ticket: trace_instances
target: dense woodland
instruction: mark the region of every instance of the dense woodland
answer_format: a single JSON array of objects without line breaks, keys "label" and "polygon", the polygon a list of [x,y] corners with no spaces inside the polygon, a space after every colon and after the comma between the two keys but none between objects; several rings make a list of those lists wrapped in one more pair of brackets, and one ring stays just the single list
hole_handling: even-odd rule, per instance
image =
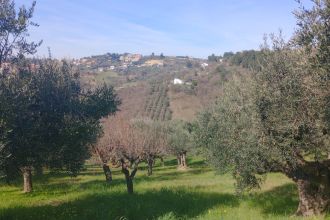
[{"label": "dense woodland", "polygon": [[[0,195],[3,187],[20,184],[26,197],[41,190],[40,186],[34,191],[34,179],[61,174],[76,179],[92,166],[102,169],[103,188],[110,191],[117,186],[118,171],[126,184],[127,193],[132,199],[134,194],[141,196],[135,189],[134,184],[146,184],[154,178],[161,179],[156,173],[163,169],[171,158],[175,161],[175,177],[195,172],[194,163],[190,169],[191,158],[203,158],[196,176],[213,171],[225,180],[231,174],[235,201],[261,189],[267,181],[267,175],[282,174],[296,189],[296,212],[286,213],[286,217],[291,215],[322,218],[329,216],[330,202],[330,25],[330,4],[328,0],[312,1],[314,7],[307,9],[301,5],[295,13],[298,26],[289,41],[284,40],[281,33],[268,35],[260,49],[237,52],[226,52],[221,55],[210,55],[207,60],[184,57],[168,57],[162,54],[146,56],[122,69],[102,70],[111,65],[122,66],[121,57],[126,55],[112,53],[84,58],[93,60],[94,66],[78,66],[69,60],[58,60],[51,57],[42,59],[30,59],[37,51],[42,42],[29,42],[26,37],[31,26],[39,26],[32,21],[36,2],[29,8],[23,6],[16,10],[13,0],[2,0],[0,9]],[[180,78],[183,84],[174,85],[173,78]],[[143,179],[140,173],[145,170],[149,179]],[[174,198],[179,199],[186,195],[176,192]],[[13,217],[2,213],[0,204],[0,218]],[[206,188],[217,187],[209,183]],[[208,195],[206,200],[212,200],[212,195]],[[164,172],[164,178],[172,174]],[[150,62],[157,65],[143,65]],[[182,216],[186,219],[196,216]],[[159,216],[147,216],[153,219]],[[280,193],[277,197],[286,196]]]}]

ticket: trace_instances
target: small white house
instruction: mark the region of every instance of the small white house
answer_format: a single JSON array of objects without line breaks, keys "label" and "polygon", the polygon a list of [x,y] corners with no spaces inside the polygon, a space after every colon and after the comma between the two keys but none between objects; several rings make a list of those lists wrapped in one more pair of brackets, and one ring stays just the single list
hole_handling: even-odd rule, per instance
[{"label": "small white house", "polygon": [[182,85],[184,83],[181,79],[175,78],[173,81],[174,86],[175,85],[178,84]]},{"label": "small white house", "polygon": [[204,67],[204,69],[210,65],[207,63],[202,63],[201,65],[203,69]]}]

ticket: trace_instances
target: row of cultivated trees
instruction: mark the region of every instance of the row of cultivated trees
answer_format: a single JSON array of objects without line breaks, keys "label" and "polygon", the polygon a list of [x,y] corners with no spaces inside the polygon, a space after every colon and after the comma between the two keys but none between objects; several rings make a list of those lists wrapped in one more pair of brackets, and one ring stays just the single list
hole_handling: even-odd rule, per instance
[{"label": "row of cultivated trees", "polygon": [[139,119],[131,120],[118,116],[112,116],[104,120],[103,125],[104,131],[96,144],[92,148],[95,155],[99,158],[102,165],[105,176],[107,182],[111,183],[112,179],[111,171],[109,165],[110,162],[114,167],[120,167],[126,179],[128,193],[133,193],[133,180],[141,162],[146,162],[148,169],[148,176],[152,175],[153,171],[153,167],[157,159],[160,159],[163,163],[163,157],[172,154],[177,155],[178,161],[178,168],[182,169],[187,168],[186,155],[189,150],[191,150],[191,135],[188,129],[187,123],[181,122],[179,121],[170,123]]},{"label": "row of cultivated trees", "polygon": [[160,80],[154,80],[149,83],[149,91],[144,108],[144,113],[143,111],[142,116],[151,118],[151,119],[159,121],[163,121],[170,120],[171,118],[171,111],[169,105],[170,104],[168,94],[168,85],[167,83]]}]

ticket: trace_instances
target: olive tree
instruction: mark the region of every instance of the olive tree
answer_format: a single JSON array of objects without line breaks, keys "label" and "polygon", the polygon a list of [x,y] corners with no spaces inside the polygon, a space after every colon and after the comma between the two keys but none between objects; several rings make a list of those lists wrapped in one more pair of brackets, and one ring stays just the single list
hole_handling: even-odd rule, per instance
[{"label": "olive tree", "polygon": [[172,153],[177,156],[178,168],[181,169],[186,169],[188,165],[187,164],[186,156],[188,151],[191,151],[192,147],[193,147],[192,140],[191,132],[187,123],[182,121],[172,121],[169,126],[169,130],[168,141],[169,148]]},{"label": "olive tree", "polygon": [[279,36],[272,36],[271,47],[266,44],[262,47],[262,60],[257,72],[252,76],[235,77],[225,86],[223,94],[214,105],[199,115],[195,136],[199,145],[205,147],[211,162],[220,170],[224,172],[231,171],[237,182],[238,189],[242,190],[260,186],[267,172],[281,172],[297,184],[299,199],[299,204],[296,214],[306,216],[323,214],[329,208],[330,200],[330,161],[328,156],[329,148],[329,96],[329,81],[330,39],[328,33],[329,25],[330,2],[325,1],[314,1],[314,7],[310,9],[303,9],[296,12],[298,20],[298,30],[288,44]]},{"label": "olive tree", "polygon": [[39,25],[31,21],[36,3],[34,0],[31,7],[28,9],[24,6],[20,7],[18,13],[16,10],[14,1],[10,0],[0,0],[0,64],[0,69],[3,63],[8,61],[13,58],[17,57],[18,55],[33,54],[35,53],[37,48],[41,45],[41,41],[36,43],[34,42],[28,42],[28,35],[29,37],[28,29],[33,26],[37,26]]},{"label": "olive tree", "polygon": [[4,144],[4,150],[8,155],[4,160],[5,168],[18,168],[24,176],[24,192],[32,192],[32,169],[41,166],[45,165],[51,169],[67,169],[72,175],[76,175],[89,155],[89,145],[95,142],[101,130],[99,120],[103,117],[116,111],[119,101],[112,88],[105,85],[92,90],[83,90],[80,85],[79,75],[69,63],[50,60],[44,60],[39,63],[37,69],[31,71],[29,63],[17,65],[17,71],[9,72],[2,72],[0,76],[0,116],[1,126],[7,132],[0,135],[0,142]]}]

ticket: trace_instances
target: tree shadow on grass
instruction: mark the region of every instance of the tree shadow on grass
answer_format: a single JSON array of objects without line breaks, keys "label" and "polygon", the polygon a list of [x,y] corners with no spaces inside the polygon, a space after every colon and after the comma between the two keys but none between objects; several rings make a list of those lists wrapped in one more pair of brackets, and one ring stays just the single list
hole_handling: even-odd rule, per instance
[{"label": "tree shadow on grass", "polygon": [[[206,167],[207,165],[207,163],[203,160],[199,159],[201,160],[194,160],[193,158],[189,157],[185,160],[187,160],[187,163],[188,167],[197,167],[201,168],[202,167]],[[179,165],[177,163],[177,159],[175,158],[173,159],[165,160],[164,164],[166,168],[166,166],[173,167],[171,166],[175,166]]]},{"label": "tree shadow on grass", "polygon": [[34,219],[96,219],[130,219],[134,220],[145,219],[156,219],[170,212],[174,213],[175,216],[190,219],[202,214],[215,206],[229,206],[231,207],[238,206],[239,202],[236,196],[229,194],[192,192],[182,189],[162,189],[159,191],[148,191],[142,194],[137,193],[132,195],[122,192],[112,192],[89,195],[75,201],[54,205],[48,205],[32,207],[16,207],[0,210],[0,219]]},{"label": "tree shadow on grass", "polygon": [[[143,181],[151,182],[152,181],[166,181],[175,179],[176,180],[183,178],[185,178],[188,176],[192,175],[196,175],[211,171],[213,170],[209,168],[202,168],[198,169],[194,168],[196,169],[192,169],[182,170],[172,169],[172,172],[168,172],[164,173],[165,172],[159,173],[156,171],[150,176],[143,175],[141,176],[136,177],[134,181],[140,182]],[[140,171],[141,170],[137,171],[140,172]]]},{"label": "tree shadow on grass", "polygon": [[286,184],[274,188],[268,191],[261,193],[255,194],[251,200],[252,205],[255,206],[260,207],[263,213],[266,214],[276,215],[289,216],[294,214],[298,206],[299,201],[298,198],[297,188],[295,184]]},{"label": "tree shadow on grass", "polygon": [[[276,187],[268,191],[261,193],[255,194],[251,200],[251,204],[254,206],[260,207],[263,213],[266,214],[274,215],[289,216],[294,215],[298,207],[299,201],[297,186],[292,183],[291,184],[287,184]],[[327,219],[330,215],[330,208],[325,214]]]},{"label": "tree shadow on grass", "polygon": [[[70,182],[70,184],[80,180],[80,177],[89,176],[104,176],[102,168],[98,166],[90,166],[89,164],[89,169],[81,172],[75,177],[71,177],[69,173],[64,171],[51,172],[47,171],[42,175],[33,175],[33,183],[36,185],[42,185],[49,184],[50,180],[51,179],[59,181],[59,180],[63,179],[63,185],[65,185],[64,181],[65,182]],[[209,167],[206,171],[204,167],[204,169],[190,169],[179,171],[176,168],[176,166],[162,166],[158,165],[154,167],[154,174],[151,176],[140,176],[135,179],[140,179],[144,181],[153,181],[154,179],[161,180],[167,180],[171,178],[176,177],[182,176],[190,174],[199,174],[211,170]],[[0,185],[8,186],[12,186],[22,188],[22,177],[20,176],[14,180],[9,184],[5,183],[2,179],[0,182]],[[122,171],[118,168],[111,168],[111,173],[112,171],[113,176],[122,175]],[[138,173],[141,174],[141,172],[146,174],[147,168],[146,166],[140,166]],[[158,172],[162,172],[161,175],[158,175]],[[61,185],[61,183],[58,184]]]},{"label": "tree shadow on grass", "polygon": [[[93,170],[95,171],[84,171],[79,173],[78,176],[98,176],[102,175],[103,177],[104,173],[101,167],[98,169]],[[120,172],[122,171],[117,168],[113,169],[115,168],[110,167],[112,174],[112,175],[116,175],[120,173],[122,173]]]},{"label": "tree shadow on grass", "polygon": [[164,165],[167,166],[176,166],[177,164],[178,163],[176,158],[174,159],[169,159],[164,161]]},{"label": "tree shadow on grass", "polygon": [[187,161],[187,163],[188,167],[195,168],[202,168],[207,167],[207,163],[203,160],[193,160],[192,158],[188,158]]}]

